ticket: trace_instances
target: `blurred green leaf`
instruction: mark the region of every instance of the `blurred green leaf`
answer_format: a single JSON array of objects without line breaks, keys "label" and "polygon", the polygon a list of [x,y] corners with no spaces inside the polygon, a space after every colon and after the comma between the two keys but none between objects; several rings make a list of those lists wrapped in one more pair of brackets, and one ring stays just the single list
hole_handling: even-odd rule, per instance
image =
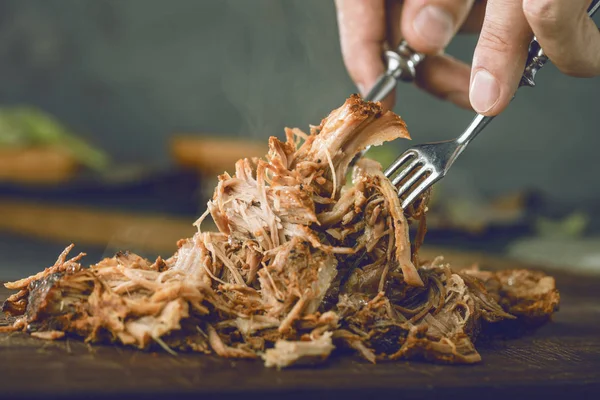
[{"label": "blurred green leaf", "polygon": [[9,147],[52,146],[61,147],[68,151],[72,156],[85,166],[95,170],[104,170],[108,165],[109,159],[106,153],[91,146],[49,114],[30,106],[0,107],[0,146]]},{"label": "blurred green leaf", "polygon": [[536,222],[536,230],[538,235],[542,237],[569,238],[575,238],[583,236],[587,227],[589,222],[589,218],[585,213],[576,212],[561,220],[552,220],[545,218],[539,218]]},{"label": "blurred green leaf", "polygon": [[382,165],[384,169],[388,166],[392,164],[400,154],[399,154],[397,149],[394,148],[394,146],[384,143],[383,145],[371,147],[365,156],[378,162]]}]

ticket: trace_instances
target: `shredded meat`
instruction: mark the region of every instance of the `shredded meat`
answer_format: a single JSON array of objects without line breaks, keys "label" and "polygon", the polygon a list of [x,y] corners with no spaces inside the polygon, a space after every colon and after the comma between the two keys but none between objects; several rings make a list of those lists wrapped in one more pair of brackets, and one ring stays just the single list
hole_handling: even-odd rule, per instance
[{"label": "shredded meat", "polygon": [[[286,129],[286,141],[271,137],[266,159],[243,159],[236,162],[234,175],[222,174],[206,211],[195,223],[199,231],[192,237],[180,241],[178,251],[168,259],[152,262],[130,253],[120,253],[87,268],[80,264],[83,254],[66,259],[73,246],[69,246],[52,266],[31,277],[5,284],[17,292],[7,299],[1,309],[15,320],[13,330],[21,329],[43,339],[59,339],[64,336],[79,337],[88,342],[113,343],[147,349],[159,346],[168,352],[192,351],[234,358],[262,358],[267,366],[282,367],[326,360],[335,349],[350,349],[369,361],[419,358],[445,363],[475,363],[482,359],[473,344],[482,329],[501,321],[535,320],[548,319],[557,308],[559,299],[553,278],[532,271],[455,271],[440,258],[420,263],[417,253],[425,234],[426,196],[404,211],[393,187],[376,162],[364,158],[352,172],[352,182],[346,182],[349,161],[365,147],[409,136],[404,121],[398,116],[354,95],[307,134],[297,129]],[[218,232],[203,232],[202,221],[211,216]],[[418,235],[411,247],[408,224],[419,223]]]},{"label": "shredded meat", "polygon": [[280,368],[287,367],[293,364],[301,365],[318,363],[323,361],[328,358],[330,354],[334,349],[331,338],[332,332],[326,332],[317,339],[305,341],[296,341],[278,340],[275,344],[274,348],[269,349],[264,353],[263,358],[265,362],[265,366],[270,367],[274,366]]}]

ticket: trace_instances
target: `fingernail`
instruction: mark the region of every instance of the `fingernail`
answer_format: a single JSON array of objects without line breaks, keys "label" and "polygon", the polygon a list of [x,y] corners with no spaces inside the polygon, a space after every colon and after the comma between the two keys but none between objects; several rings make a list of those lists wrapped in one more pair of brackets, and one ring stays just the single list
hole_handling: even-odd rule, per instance
[{"label": "fingernail", "polygon": [[454,33],[454,24],[452,16],[446,11],[438,6],[428,5],[421,9],[413,21],[413,27],[416,33],[420,36],[431,46],[440,49],[442,49],[448,45]]},{"label": "fingernail", "polygon": [[471,87],[469,95],[471,103],[476,112],[480,113],[484,113],[490,110],[498,103],[500,94],[500,87],[496,78],[486,70],[479,70],[475,75]]}]

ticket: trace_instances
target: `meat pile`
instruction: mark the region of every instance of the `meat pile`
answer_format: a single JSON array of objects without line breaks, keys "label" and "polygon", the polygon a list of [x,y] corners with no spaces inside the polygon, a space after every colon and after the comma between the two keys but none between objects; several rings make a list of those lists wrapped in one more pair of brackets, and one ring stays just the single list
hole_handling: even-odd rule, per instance
[{"label": "meat pile", "polygon": [[[80,263],[84,253],[68,259],[73,244],[62,253],[54,265],[33,276],[4,285],[17,292],[4,301],[3,310],[12,321],[11,330],[23,330],[40,339],[58,339],[68,334],[93,343],[106,342],[148,349],[160,346],[169,352],[188,351],[217,354],[221,357],[263,359],[266,366],[283,367],[326,360],[335,349],[353,350],[370,362],[400,359],[421,359],[451,363],[476,363],[482,359],[473,344],[478,335],[489,327],[510,320],[544,322],[558,309],[559,297],[553,278],[540,273],[521,270],[496,273],[476,270],[455,271],[440,258],[428,261],[418,260],[418,249],[425,233],[426,196],[404,211],[394,189],[377,162],[363,158],[348,177],[350,160],[365,147],[409,136],[404,121],[391,111],[384,112],[378,103],[366,102],[354,94],[307,134],[298,129],[286,129],[286,142],[270,137],[266,159],[242,159],[235,164],[235,175],[222,174],[205,214],[195,223],[199,231],[192,237],[178,242],[178,250],[171,258],[150,261],[131,253],[119,253],[87,268]],[[219,231],[202,232],[201,222],[210,215]],[[413,245],[409,242],[408,228],[411,223],[421,224]]]}]

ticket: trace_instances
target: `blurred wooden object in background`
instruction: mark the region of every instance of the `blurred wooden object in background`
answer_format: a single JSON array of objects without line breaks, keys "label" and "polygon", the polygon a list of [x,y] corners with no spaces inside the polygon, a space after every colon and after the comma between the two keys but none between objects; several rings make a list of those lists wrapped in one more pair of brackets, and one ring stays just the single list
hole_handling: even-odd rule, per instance
[{"label": "blurred wooden object in background", "polygon": [[170,256],[177,248],[177,241],[192,236],[197,229],[193,226],[194,219],[163,215],[101,210],[93,208],[64,205],[41,204],[31,201],[0,200],[0,231],[56,242],[62,242],[66,245],[71,244],[111,248],[117,250],[146,251]]},{"label": "blurred wooden object in background", "polygon": [[8,148],[0,148],[0,181],[3,182],[31,185],[52,185],[64,183],[70,181],[75,175],[79,168],[79,163],[70,155],[66,151],[53,147]]},{"label": "blurred wooden object in background", "polygon": [[263,157],[267,154],[268,148],[266,141],[256,141],[240,139],[225,138],[220,138],[213,136],[176,135],[171,139],[170,148],[171,156],[176,164],[184,168],[194,170],[209,178],[216,177],[226,171],[230,173],[234,172],[235,163],[241,158]]}]

